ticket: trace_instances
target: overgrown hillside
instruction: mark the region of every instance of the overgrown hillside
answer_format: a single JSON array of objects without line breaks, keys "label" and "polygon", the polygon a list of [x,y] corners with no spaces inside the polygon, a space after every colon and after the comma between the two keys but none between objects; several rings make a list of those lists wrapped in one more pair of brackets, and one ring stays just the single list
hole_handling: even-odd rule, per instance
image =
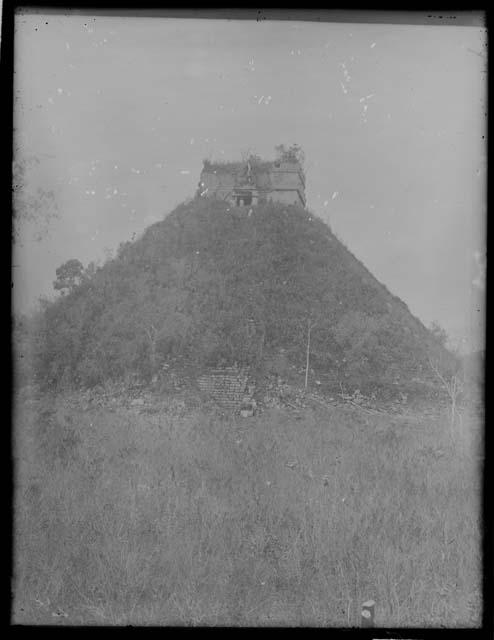
[{"label": "overgrown hillside", "polygon": [[405,304],[391,293],[349,252],[322,221],[301,207],[277,204],[236,208],[218,200],[197,198],[179,206],[162,221],[148,228],[140,239],[121,245],[116,257],[92,272],[87,271],[66,287],[67,293],[46,307],[35,323],[32,359],[34,379],[47,384],[92,386],[103,381],[121,379],[131,371],[150,379],[177,356],[185,357],[198,368],[223,363],[249,364],[254,370],[262,368],[268,357],[281,351],[292,367],[304,367],[310,327],[310,364],[316,375],[330,372],[336,379],[362,385],[369,380],[391,383],[428,377],[428,357],[448,359],[448,355],[428,331],[408,310]]}]

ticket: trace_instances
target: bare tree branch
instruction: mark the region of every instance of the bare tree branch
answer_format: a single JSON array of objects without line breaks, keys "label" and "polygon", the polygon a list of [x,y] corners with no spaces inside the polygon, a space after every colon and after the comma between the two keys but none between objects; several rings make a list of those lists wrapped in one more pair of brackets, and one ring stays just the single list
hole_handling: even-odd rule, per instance
[{"label": "bare tree branch", "polygon": [[453,374],[448,380],[443,374],[440,369],[438,361],[435,362],[429,357],[429,363],[432,370],[441,382],[449,397],[451,402],[451,429],[453,428],[456,414],[457,397],[463,392],[464,384],[458,374]]}]

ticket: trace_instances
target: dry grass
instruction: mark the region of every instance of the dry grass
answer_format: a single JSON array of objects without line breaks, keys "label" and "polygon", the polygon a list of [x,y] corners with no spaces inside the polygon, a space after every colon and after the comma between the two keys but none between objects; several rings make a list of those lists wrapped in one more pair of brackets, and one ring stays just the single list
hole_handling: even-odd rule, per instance
[{"label": "dry grass", "polygon": [[369,415],[346,407],[308,409],[298,414],[273,409],[253,419],[226,418],[212,410],[189,410],[172,401],[157,414],[145,416],[118,409],[81,408],[76,395],[19,402],[15,418],[16,472],[14,622],[21,623],[172,625],[359,625],[359,608],[364,599],[375,599],[377,626],[479,626],[481,611],[479,423],[464,417],[462,430],[451,435],[447,416],[436,423]]}]

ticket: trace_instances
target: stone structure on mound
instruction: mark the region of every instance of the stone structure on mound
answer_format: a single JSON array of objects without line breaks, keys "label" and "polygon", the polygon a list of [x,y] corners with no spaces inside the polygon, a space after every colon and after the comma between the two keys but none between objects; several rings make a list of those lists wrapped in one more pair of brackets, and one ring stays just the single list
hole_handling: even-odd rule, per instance
[{"label": "stone structure on mound", "polygon": [[214,198],[228,202],[234,206],[247,206],[260,204],[271,201],[287,204],[297,204],[304,207],[306,203],[305,192],[305,177],[302,165],[302,152],[298,146],[294,145],[287,150],[283,146],[277,147],[278,157],[273,161],[265,161],[256,156],[251,155],[244,162],[213,162],[205,159],[196,196]]}]

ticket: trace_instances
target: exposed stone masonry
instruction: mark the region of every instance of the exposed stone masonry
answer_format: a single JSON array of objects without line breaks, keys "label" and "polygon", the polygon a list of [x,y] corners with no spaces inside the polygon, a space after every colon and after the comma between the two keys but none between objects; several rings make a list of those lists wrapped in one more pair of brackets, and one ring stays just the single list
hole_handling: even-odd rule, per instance
[{"label": "exposed stone masonry", "polygon": [[226,408],[233,409],[239,408],[243,400],[249,393],[249,370],[233,366],[212,370],[206,374],[202,375],[196,380],[200,390],[214,399],[217,403]]}]

